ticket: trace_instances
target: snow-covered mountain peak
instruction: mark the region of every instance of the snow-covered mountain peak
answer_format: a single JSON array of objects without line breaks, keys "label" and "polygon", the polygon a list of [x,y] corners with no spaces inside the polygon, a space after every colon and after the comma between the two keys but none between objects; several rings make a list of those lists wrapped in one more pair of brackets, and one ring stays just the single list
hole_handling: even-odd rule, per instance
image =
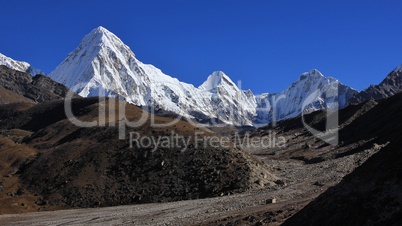
[{"label": "snow-covered mountain peak", "polygon": [[96,48],[92,48],[96,53],[102,49],[104,49],[104,51],[120,52],[126,56],[131,55],[135,56],[135,55],[128,46],[123,43],[123,41],[114,34],[106,29],[106,28],[99,26],[93,30],[83,38],[79,46],[76,50],[79,49],[84,49],[89,50],[92,46]]},{"label": "snow-covered mountain peak", "polygon": [[29,63],[21,61],[17,61],[0,53],[0,65],[4,65],[9,68],[12,69],[28,73],[34,76],[34,75],[39,74],[45,75],[45,73],[41,70],[35,68],[30,65]]},{"label": "snow-covered mountain peak", "polygon": [[[105,28],[101,26],[99,26],[91,31],[90,33],[85,36],[82,42],[84,42],[86,44],[100,44],[104,43],[105,44],[120,45],[124,45],[124,44],[120,38],[119,38],[114,34]],[[128,45],[127,48],[129,48]]]},{"label": "snow-covered mountain peak", "polygon": [[[77,48],[69,54],[65,60],[50,74],[51,78],[71,88],[83,97],[102,95],[121,98],[132,104],[167,110],[203,122],[216,119],[222,122],[235,125],[253,125],[253,123],[265,123],[275,120],[279,120],[297,116],[301,113],[304,99],[314,93],[314,102],[309,109],[315,110],[328,108],[336,99],[327,97],[326,93],[332,89],[335,79],[325,77],[316,69],[303,73],[299,80],[282,92],[275,94],[263,94],[257,97],[250,91],[241,90],[223,71],[214,71],[202,85],[197,88],[165,74],[160,70],[152,65],[143,63],[139,61],[129,47],[122,42],[118,37],[103,27],[98,27],[85,36]],[[353,93],[356,92],[347,87],[340,87],[339,106],[345,106]]]},{"label": "snow-covered mountain peak", "polygon": [[100,37],[104,36],[109,37],[113,37],[113,36],[117,38],[117,36],[105,28],[101,26],[100,26],[96,28],[95,28],[83,38],[86,39],[84,38],[95,37]]},{"label": "snow-covered mountain peak", "polygon": [[223,72],[221,71],[216,71],[212,73],[207,79],[199,88],[203,90],[213,90],[217,88],[218,87],[227,86],[237,88],[236,84]]},{"label": "snow-covered mountain peak", "polygon": [[[343,108],[347,106],[350,99],[358,92],[349,87],[342,84],[337,80],[331,77],[326,77],[319,71],[314,69],[310,71],[303,73],[300,78],[286,89],[278,93],[270,94],[263,94],[257,97],[257,105],[269,109],[275,109],[275,111],[257,111],[258,116],[257,120],[262,122],[276,120],[280,120],[297,116],[304,112],[310,112],[322,109],[329,109],[338,107]],[[310,103],[304,102],[310,98],[314,101]]]},{"label": "snow-covered mountain peak", "polygon": [[102,26],[98,26],[98,27],[92,30],[91,32],[97,32],[101,33],[110,34],[114,35],[114,34]]},{"label": "snow-covered mountain peak", "polygon": [[109,86],[114,86],[122,82],[118,71],[122,70],[127,71],[131,71],[130,69],[136,62],[135,55],[128,46],[123,43],[115,34],[102,27],[97,27],[84,37],[77,48],[69,54],[65,60],[50,74],[50,77],[59,82],[64,84],[70,88],[80,84],[76,91],[79,92],[83,91],[82,95],[86,96],[90,92],[89,87],[96,87],[101,88],[103,82],[107,82]]},{"label": "snow-covered mountain peak", "polygon": [[325,77],[321,72],[316,69],[312,69],[311,71],[302,73],[302,74],[299,79],[299,81],[306,79],[314,79],[321,78]]},{"label": "snow-covered mountain peak", "polygon": [[51,78],[71,88],[83,97],[102,95],[117,97],[135,105],[148,106],[173,112],[191,118],[195,117],[202,120],[211,119],[218,119],[228,124],[245,125],[251,125],[253,116],[255,112],[255,103],[254,96],[249,93],[245,93],[238,88],[229,77],[222,72],[215,72],[210,76],[205,85],[208,89],[197,88],[190,84],[181,82],[177,79],[165,74],[159,69],[149,64],[145,64],[137,59],[132,51],[115,35],[102,27],[98,27],[85,36],[77,48],[69,54],[65,60],[50,74]]}]

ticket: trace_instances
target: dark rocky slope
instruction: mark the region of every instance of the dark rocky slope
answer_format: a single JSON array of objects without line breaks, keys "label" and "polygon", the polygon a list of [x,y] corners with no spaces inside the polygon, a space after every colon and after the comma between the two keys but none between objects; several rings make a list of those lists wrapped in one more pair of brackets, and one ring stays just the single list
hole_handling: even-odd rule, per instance
[{"label": "dark rocky slope", "polygon": [[352,98],[350,102],[353,103],[359,103],[368,100],[375,100],[390,97],[402,91],[402,69],[398,70],[396,70],[391,72],[387,76],[380,84],[376,85],[372,85],[366,89],[358,93]]},{"label": "dark rocky slope", "polygon": [[402,168],[400,163],[402,160],[402,150],[401,152],[402,138],[401,134],[402,126],[402,94],[398,94],[390,98],[382,101],[375,107],[357,120],[352,123],[348,134],[345,134],[349,140],[362,138],[367,139],[371,138],[371,144],[375,142],[380,143],[387,142],[388,145],[353,172],[347,176],[337,185],[329,189],[324,193],[287,221],[284,225],[398,225],[402,225],[402,212],[401,208],[402,200]]},{"label": "dark rocky slope", "polygon": [[10,69],[5,66],[0,65],[0,104],[5,104],[21,102],[26,102],[37,103],[47,101],[60,99],[64,98],[67,93],[69,89],[63,85],[56,82],[46,76],[39,74],[35,76],[31,76],[30,74]]},{"label": "dark rocky slope", "polygon": [[[16,129],[27,132],[17,137],[0,136],[4,140],[31,149],[34,156],[30,155],[14,164],[10,163],[15,169],[10,176],[19,178],[20,188],[31,194],[37,194],[37,201],[46,209],[77,207],[91,207],[153,202],[161,202],[202,198],[224,195],[264,186],[278,186],[274,183],[279,179],[262,167],[259,161],[242,151],[233,147],[225,148],[214,147],[196,143],[193,139],[189,148],[183,152],[181,148],[158,148],[155,152],[148,148],[130,148],[128,140],[118,140],[118,129],[117,124],[120,118],[117,111],[106,116],[107,122],[116,122],[116,126],[84,128],[75,126],[64,116],[64,101],[55,101],[38,104],[20,113],[9,109],[7,119],[3,121],[2,127],[4,134],[9,133]],[[139,133],[143,136],[170,136],[172,132],[185,137],[194,137],[195,132],[200,132],[205,136],[217,136],[213,132],[200,130],[183,121],[164,128],[153,128],[149,120],[139,128],[127,128],[127,133],[131,131]],[[82,120],[92,121],[98,119],[98,98],[80,99],[73,100],[73,113]],[[126,114],[128,119],[134,121],[144,114],[148,114],[138,107],[126,105]],[[173,119],[162,117],[155,117],[158,123],[171,121]],[[101,103],[108,105],[110,99],[106,99],[106,103]]]}]

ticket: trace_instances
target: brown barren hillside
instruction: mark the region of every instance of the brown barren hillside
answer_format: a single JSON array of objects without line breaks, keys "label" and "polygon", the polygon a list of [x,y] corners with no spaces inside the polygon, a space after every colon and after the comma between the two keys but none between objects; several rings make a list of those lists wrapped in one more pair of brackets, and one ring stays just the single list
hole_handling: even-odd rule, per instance
[{"label": "brown barren hillside", "polygon": [[[169,136],[173,133],[191,139],[196,132],[204,136],[218,136],[214,133],[195,127],[184,121],[179,121],[171,126],[160,128],[153,128],[149,119],[141,126],[137,128],[126,127],[126,139],[119,140],[119,123],[123,120],[116,109],[110,112],[108,106],[111,101],[126,105],[125,114],[128,120],[135,121],[144,114],[150,116],[148,112],[134,106],[108,98],[99,104],[98,98],[74,99],[72,111],[82,121],[98,121],[99,105],[106,106],[106,117],[100,121],[107,124],[115,122],[115,126],[99,126],[84,128],[73,125],[64,115],[64,101],[45,102],[22,111],[14,110],[3,106],[3,122],[1,126],[3,130],[2,143],[8,143],[0,148],[11,157],[1,158],[4,162],[3,173],[0,177],[0,181],[6,181],[11,177],[19,183],[13,186],[7,186],[6,190],[11,194],[5,194],[1,200],[3,208],[2,213],[13,212],[34,211],[39,208],[46,210],[75,207],[93,207],[152,202],[162,202],[203,198],[230,194],[264,186],[277,186],[274,182],[279,180],[261,166],[260,162],[246,153],[233,147],[216,148],[195,143],[194,139],[186,150],[179,148],[152,148],[130,147],[129,132],[135,132],[145,136]],[[174,119],[155,116],[156,123],[166,123]],[[16,145],[27,151],[21,152],[13,152]],[[21,132],[11,137],[7,135],[16,129]],[[12,206],[12,202],[19,203],[18,208]],[[17,190],[23,190],[25,194],[20,194]]]}]

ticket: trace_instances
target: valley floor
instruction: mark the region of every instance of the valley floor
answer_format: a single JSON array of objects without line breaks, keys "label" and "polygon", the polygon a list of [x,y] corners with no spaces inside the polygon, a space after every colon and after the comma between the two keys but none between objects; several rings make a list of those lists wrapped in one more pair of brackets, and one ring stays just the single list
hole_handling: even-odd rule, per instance
[{"label": "valley floor", "polygon": [[[261,160],[270,168],[273,173],[287,182],[279,189],[265,188],[244,193],[206,199],[181,201],[168,203],[159,203],[87,209],[77,209],[19,214],[12,214],[0,215],[0,224],[5,225],[61,225],[84,224],[114,225],[119,224],[150,225],[260,225],[278,225],[301,209],[329,187],[339,183],[342,178],[360,165],[379,149],[373,148],[364,151],[343,157],[328,160],[312,164],[307,164],[303,161],[290,158],[285,160],[279,160],[272,154],[259,151],[252,154]],[[276,203],[268,202],[271,198],[276,198]]]}]

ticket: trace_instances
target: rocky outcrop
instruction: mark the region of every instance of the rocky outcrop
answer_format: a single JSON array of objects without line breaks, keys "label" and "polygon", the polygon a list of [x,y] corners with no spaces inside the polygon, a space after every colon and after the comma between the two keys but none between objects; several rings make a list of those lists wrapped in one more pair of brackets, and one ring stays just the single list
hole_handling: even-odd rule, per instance
[{"label": "rocky outcrop", "polygon": [[15,102],[31,102],[36,103],[53,100],[63,99],[67,93],[69,89],[63,85],[54,81],[48,77],[40,74],[33,76],[27,73],[22,72],[11,69],[5,66],[0,66],[0,91],[1,93],[0,104],[7,104]]},{"label": "rocky outcrop", "polygon": [[371,85],[371,86],[355,95],[351,100],[351,103],[359,103],[368,100],[373,100],[385,98],[392,96],[402,91],[402,69],[397,68],[389,74],[388,75],[380,84],[376,85]]}]

